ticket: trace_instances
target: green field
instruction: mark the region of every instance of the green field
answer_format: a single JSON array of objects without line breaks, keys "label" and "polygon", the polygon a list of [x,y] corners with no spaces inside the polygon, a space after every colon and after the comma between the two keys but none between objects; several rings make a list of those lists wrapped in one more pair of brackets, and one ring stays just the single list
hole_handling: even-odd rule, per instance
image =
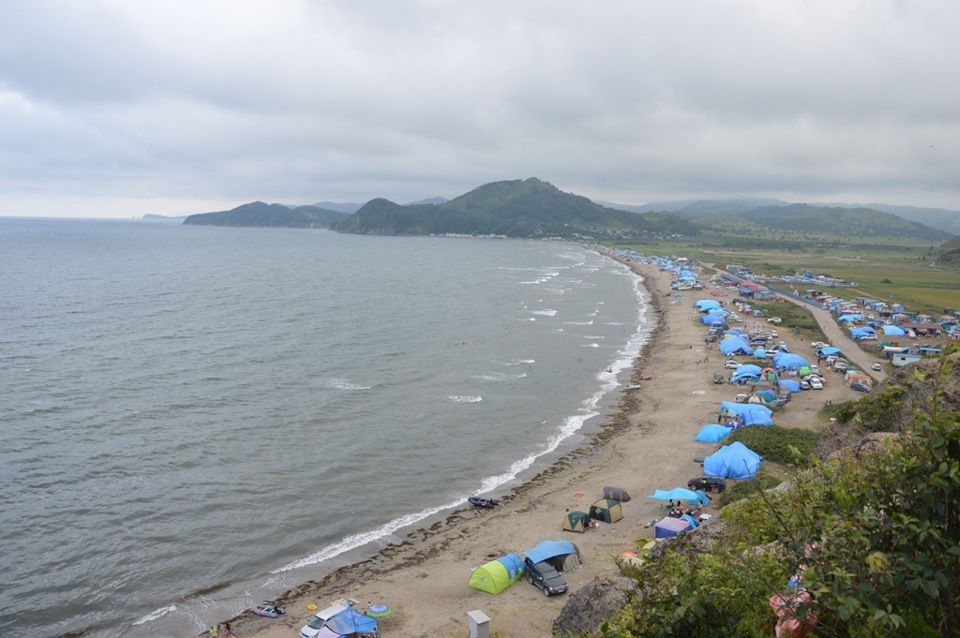
[{"label": "green field", "polygon": [[774,242],[764,242],[764,247],[751,250],[746,248],[722,246],[720,241],[704,242],[702,238],[692,238],[688,241],[673,241],[647,245],[633,244],[627,246],[643,254],[684,255],[721,268],[734,263],[750,267],[756,274],[781,275],[806,271],[856,282],[860,285],[855,288],[830,288],[830,293],[843,298],[866,296],[889,302],[901,303],[908,311],[919,311],[938,317],[946,310],[960,310],[960,271],[934,267],[930,258],[930,246],[913,244],[856,245],[848,244],[831,247],[819,242],[811,242],[807,245],[792,240],[785,249],[777,250]]}]

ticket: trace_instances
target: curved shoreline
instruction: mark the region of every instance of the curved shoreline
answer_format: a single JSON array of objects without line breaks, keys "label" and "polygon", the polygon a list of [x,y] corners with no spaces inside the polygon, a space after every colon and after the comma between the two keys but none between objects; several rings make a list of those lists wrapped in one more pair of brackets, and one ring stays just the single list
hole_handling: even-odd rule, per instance
[{"label": "curved shoreline", "polygon": [[[389,544],[368,558],[340,567],[318,580],[308,580],[276,597],[277,604],[286,608],[305,607],[307,598],[322,608],[321,599],[330,602],[341,597],[356,598],[350,593],[357,585],[370,582],[399,570],[417,565],[421,561],[437,555],[442,549],[427,541],[443,541],[443,535],[454,533],[459,526],[475,521],[488,512],[466,507],[451,512],[432,524],[409,531],[400,542]],[[512,510],[510,514],[524,513],[525,508],[517,509],[516,504],[532,493],[549,485],[554,479],[589,459],[632,425],[629,415],[637,412],[643,400],[641,393],[621,390],[621,398],[604,417],[598,431],[588,436],[575,449],[560,456],[537,474],[512,489],[512,494],[500,498],[501,511]],[[630,384],[639,385],[644,375],[645,365],[664,327],[664,316],[659,297],[663,294],[655,285],[648,273],[643,273],[633,263],[607,256],[621,262],[639,276],[648,296],[649,311],[655,322],[632,365]],[[270,637],[279,624],[291,629],[298,631],[303,622],[289,624],[290,613],[278,622],[265,619],[244,612],[227,620],[238,635]]]},{"label": "curved shoreline", "polygon": [[[564,575],[573,593],[592,578],[620,576],[615,560],[624,550],[636,549],[637,541],[653,537],[651,523],[663,516],[662,506],[645,497],[656,489],[680,486],[703,471],[694,458],[709,455],[714,446],[693,441],[701,424],[714,420],[720,401],[732,399],[733,387],[713,384],[712,373],[723,368],[723,357],[704,343],[702,324],[687,298],[670,293],[670,276],[654,267],[628,261],[630,269],[642,276],[656,322],[633,365],[631,383],[642,388],[621,392],[621,398],[595,434],[517,488],[494,510],[462,509],[406,535],[403,541],[386,547],[371,558],[339,568],[322,579],[297,586],[281,596],[288,614],[275,621],[243,613],[230,621],[240,637],[291,638],[311,616],[310,603],[322,608],[342,597],[354,598],[360,611],[373,604],[387,604],[393,613],[380,621],[383,636],[461,637],[467,633],[466,612],[479,609],[491,617],[491,632],[503,638],[552,637],[552,625],[568,596],[544,598],[538,589],[521,582],[496,596],[467,587],[472,570],[504,554],[521,552],[544,539],[561,538],[578,544],[583,564],[580,570]],[[623,504],[624,520],[579,534],[560,531],[565,511],[588,509],[608,484],[625,488],[634,498]],[[818,427],[817,411],[823,399],[844,400],[846,394],[856,394],[832,379],[825,389],[797,399],[775,417],[779,426]],[[807,347],[790,335],[783,335],[794,352]]]}]

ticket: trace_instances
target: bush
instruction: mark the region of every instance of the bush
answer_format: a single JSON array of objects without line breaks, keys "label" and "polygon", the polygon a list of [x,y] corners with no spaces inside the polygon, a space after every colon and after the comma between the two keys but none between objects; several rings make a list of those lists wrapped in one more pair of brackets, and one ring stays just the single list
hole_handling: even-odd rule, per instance
[{"label": "bush", "polygon": [[732,434],[724,440],[724,444],[738,441],[745,445],[762,456],[764,460],[787,466],[795,466],[804,467],[808,465],[815,446],[820,437],[819,433],[811,430],[794,428],[785,428],[777,426],[749,426],[735,430]]}]

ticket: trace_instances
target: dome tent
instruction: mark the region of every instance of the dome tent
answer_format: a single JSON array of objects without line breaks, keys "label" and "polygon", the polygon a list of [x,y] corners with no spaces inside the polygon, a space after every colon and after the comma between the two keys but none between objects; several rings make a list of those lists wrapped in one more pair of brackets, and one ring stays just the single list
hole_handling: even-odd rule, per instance
[{"label": "dome tent", "polygon": [[498,594],[507,588],[523,576],[523,563],[517,554],[509,554],[489,562],[478,568],[472,573],[469,583],[470,587],[494,594]]},{"label": "dome tent", "polygon": [[754,478],[761,462],[761,456],[739,442],[735,442],[729,445],[721,447],[716,453],[704,459],[704,474],[712,476],[717,476],[739,480]]}]

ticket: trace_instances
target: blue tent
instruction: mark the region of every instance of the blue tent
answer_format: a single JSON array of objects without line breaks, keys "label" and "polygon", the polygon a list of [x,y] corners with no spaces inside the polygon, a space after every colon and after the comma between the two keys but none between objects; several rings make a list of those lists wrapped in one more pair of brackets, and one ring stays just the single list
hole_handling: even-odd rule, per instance
[{"label": "blue tent", "polygon": [[688,514],[682,514],[679,518],[688,522],[694,530],[698,525],[697,521],[693,517]]},{"label": "blue tent", "polygon": [[823,356],[840,355],[842,354],[842,350],[838,348],[830,346],[825,346],[820,349],[820,352]]},{"label": "blue tent", "polygon": [[739,480],[754,478],[761,462],[761,457],[740,442],[735,442],[729,445],[724,446],[714,454],[704,459],[704,471],[706,475],[724,477]]},{"label": "blue tent", "polygon": [[777,382],[777,385],[786,389],[792,393],[797,393],[801,391],[800,382],[790,379],[782,379]]},{"label": "blue tent", "polygon": [[693,305],[703,312],[711,308],[720,308],[721,304],[717,300],[702,299],[702,300],[695,301]]},{"label": "blue tent", "polygon": [[844,322],[853,322],[857,320],[861,320],[864,316],[861,314],[846,314],[839,317],[837,321]]},{"label": "blue tent", "polygon": [[342,636],[346,635],[361,634],[370,634],[376,631],[378,623],[377,619],[359,612],[351,607],[347,607],[346,609],[327,621],[325,626]]},{"label": "blue tent", "polygon": [[718,315],[708,314],[701,317],[700,321],[705,325],[720,325],[724,323],[723,317]]},{"label": "blue tent", "polygon": [[745,340],[740,337],[730,336],[721,340],[718,347],[720,351],[724,356],[728,356],[736,354],[752,354],[753,350]]},{"label": "blue tent", "polygon": [[766,349],[762,348],[757,348],[753,353],[754,357],[758,359],[765,359],[767,354],[767,353]]},{"label": "blue tent", "polygon": [[759,376],[762,374],[762,370],[759,366],[752,364],[740,364],[736,369],[734,374],[737,376],[746,374],[747,375]]},{"label": "blue tent", "polygon": [[579,554],[578,549],[572,542],[566,541],[554,541],[546,540],[540,542],[534,547],[521,553],[535,563],[541,562],[559,556],[564,556],[570,554]]},{"label": "blue tent", "polygon": [[799,355],[781,352],[776,355],[773,359],[773,364],[779,368],[792,369],[797,369],[804,366],[809,366],[809,363],[806,359]]},{"label": "blue tent", "polygon": [[695,441],[712,443],[716,443],[730,434],[731,430],[725,426],[718,424],[706,424],[696,436]]},{"label": "blue tent", "polygon": [[774,425],[773,421],[771,417],[772,413],[771,409],[761,405],[756,404],[729,402],[725,401],[721,403],[720,415],[722,421],[722,417],[729,414],[734,414],[740,417],[744,425]]},{"label": "blue tent", "polygon": [[715,315],[725,317],[732,313],[728,310],[721,308],[710,308],[707,312],[708,315]]},{"label": "blue tent", "polygon": [[905,331],[901,328],[897,326],[887,324],[881,327],[884,335],[891,336],[905,336]]}]

